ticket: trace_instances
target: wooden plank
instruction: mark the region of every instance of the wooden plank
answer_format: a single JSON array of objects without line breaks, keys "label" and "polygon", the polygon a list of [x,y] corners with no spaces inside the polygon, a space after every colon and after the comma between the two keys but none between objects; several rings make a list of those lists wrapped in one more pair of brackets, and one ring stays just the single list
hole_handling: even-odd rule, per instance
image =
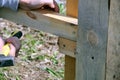
[{"label": "wooden plank", "polygon": [[49,17],[53,18],[57,20],[63,21],[74,25],[78,25],[78,19],[72,17],[62,16],[58,14],[48,13],[43,13],[43,15]]},{"label": "wooden plank", "polygon": [[76,46],[76,42],[74,41],[69,40],[64,38],[59,37],[58,44],[59,42],[59,50],[60,52],[65,54],[66,55],[73,57],[75,57]]},{"label": "wooden plank", "polygon": [[[26,26],[30,26],[30,27],[41,30],[47,32],[63,37],[68,39],[76,41],[77,35],[77,19],[68,17],[59,16],[58,14],[54,14],[54,15],[53,17],[53,13],[52,12],[50,16],[50,12],[47,12],[43,13],[42,11],[27,11],[19,10],[18,12],[14,12],[8,9],[5,9],[1,8],[0,11],[0,15],[1,17],[6,19],[9,20],[10,20],[19,24],[22,24]],[[63,18],[64,21],[60,20]],[[56,16],[58,15],[58,17],[55,17]],[[49,15],[47,14],[49,13]],[[65,21],[66,19],[66,23]]]},{"label": "wooden plank", "polygon": [[80,0],[79,3],[79,16],[78,21],[79,25],[78,32],[77,49],[76,60],[76,80],[105,80],[105,71],[106,59],[107,45],[108,27],[108,0]]},{"label": "wooden plank", "polygon": [[66,61],[65,66],[65,80],[75,80],[75,70],[76,64],[75,63],[76,59],[72,57],[66,55],[65,58],[65,63]]},{"label": "wooden plank", "polygon": [[[65,55],[65,80],[75,80],[75,74],[76,60],[77,59],[73,58],[74,56],[74,54],[76,50],[75,51],[76,47],[76,43],[74,42],[72,42],[72,43],[68,41],[68,43],[66,40],[66,42],[62,41],[65,43],[67,42],[67,47],[68,45],[69,47],[67,50],[66,54],[72,54],[73,56],[73,57],[69,57],[72,55],[67,56],[69,55]],[[66,14],[69,16],[75,17],[78,18],[78,0],[67,0],[66,8],[67,8]],[[72,47],[71,46],[73,46],[73,50]],[[64,51],[66,51],[65,49]],[[69,49],[69,52],[68,50]]]},{"label": "wooden plank", "polygon": [[66,12],[68,16],[76,17],[77,19],[78,15],[78,0],[67,0],[66,5],[66,9],[67,7]]},{"label": "wooden plank", "polygon": [[107,58],[107,67],[106,80],[120,80],[120,0],[111,0],[110,15],[109,25],[108,36],[108,43]]}]

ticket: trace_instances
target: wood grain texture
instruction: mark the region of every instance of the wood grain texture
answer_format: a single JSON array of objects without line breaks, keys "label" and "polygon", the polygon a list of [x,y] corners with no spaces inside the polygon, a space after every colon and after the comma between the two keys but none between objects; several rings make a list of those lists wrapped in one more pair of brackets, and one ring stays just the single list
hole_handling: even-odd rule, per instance
[{"label": "wood grain texture", "polygon": [[[67,53],[65,54],[71,54],[69,55],[65,55],[65,80],[75,80],[76,75],[75,77],[75,75],[76,71],[75,73],[76,69],[75,71],[76,67],[76,60],[74,52],[75,54],[76,52],[76,42],[65,39],[62,38],[61,41],[63,43],[60,44],[61,46],[65,44],[67,47],[61,47],[61,50],[63,50]],[[67,2],[66,9],[67,7],[66,15],[78,18],[78,2],[77,4],[78,0],[67,0]]]},{"label": "wood grain texture", "polygon": [[71,40],[66,39],[61,37],[60,36],[58,41],[59,45],[59,50],[61,53],[65,53],[64,54],[75,58],[76,46],[76,42]]},{"label": "wood grain texture", "polygon": [[75,61],[76,63],[76,59],[72,57],[66,55],[65,58],[65,79],[63,80],[76,80],[75,77],[75,73],[76,65]]},{"label": "wood grain texture", "polygon": [[70,16],[78,18],[78,1],[80,0],[67,0],[66,5],[66,9],[67,7],[66,12],[69,17]]},{"label": "wood grain texture", "polygon": [[[48,12],[44,12],[44,13],[40,11],[29,11],[19,10],[18,12],[14,12],[8,9],[5,9],[1,8],[0,11],[0,17],[2,17],[3,18],[17,23],[20,24],[31,27],[35,29],[36,29],[47,32],[54,34],[58,36],[66,38],[72,40],[76,41],[77,35],[77,19],[73,18],[60,16],[57,14],[52,13],[50,11]],[[51,13],[51,15],[49,14]],[[55,17],[56,16],[58,17]]]},{"label": "wood grain texture", "polygon": [[76,80],[105,80],[105,70],[106,60],[107,46],[108,28],[108,0],[79,0],[79,16],[78,21],[79,25],[78,32],[77,49],[76,60]]},{"label": "wood grain texture", "polygon": [[120,0],[111,0],[110,15],[109,24],[108,39],[108,43],[107,58],[107,67],[106,80],[120,80]]}]

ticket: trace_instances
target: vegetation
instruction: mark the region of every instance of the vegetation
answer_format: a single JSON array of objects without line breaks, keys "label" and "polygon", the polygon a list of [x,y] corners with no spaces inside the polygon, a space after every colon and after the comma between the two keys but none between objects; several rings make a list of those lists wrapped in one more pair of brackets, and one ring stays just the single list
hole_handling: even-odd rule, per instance
[{"label": "vegetation", "polygon": [[[63,80],[64,76],[64,55],[59,52],[59,49],[57,43],[58,37],[54,35],[40,31],[32,29],[28,27],[20,25],[16,25],[15,23],[5,20],[4,21],[1,17],[0,20],[0,35],[1,35],[5,38],[6,38],[10,37],[11,33],[15,31],[19,31],[19,30],[23,32],[24,34],[24,35],[21,40],[22,45],[21,49],[19,53],[19,55],[15,60],[15,66],[10,67],[6,67],[0,68],[0,80]],[[60,15],[61,14],[65,15],[65,9],[66,11],[65,4],[65,0],[61,0],[59,1],[64,1],[59,4],[60,11]]]},{"label": "vegetation", "polygon": [[21,39],[22,46],[20,52],[19,51],[19,55],[15,60],[15,66],[9,67],[0,68],[0,80],[55,80],[63,80],[64,76],[64,55],[60,53],[59,54],[59,49],[57,43],[58,37],[54,35],[40,31],[32,29],[31,28],[20,25],[15,25],[17,24],[1,19],[0,20],[0,36],[1,34],[4,38],[8,38],[13,31],[19,31],[19,30],[23,32],[24,34],[24,35]]}]

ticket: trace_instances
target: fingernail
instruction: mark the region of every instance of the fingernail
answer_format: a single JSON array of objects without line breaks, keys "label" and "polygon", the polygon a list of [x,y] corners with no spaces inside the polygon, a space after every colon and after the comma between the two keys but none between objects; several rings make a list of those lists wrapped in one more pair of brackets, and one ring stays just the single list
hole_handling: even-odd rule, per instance
[{"label": "fingernail", "polygon": [[51,8],[55,8],[55,5],[53,4],[52,3]]}]

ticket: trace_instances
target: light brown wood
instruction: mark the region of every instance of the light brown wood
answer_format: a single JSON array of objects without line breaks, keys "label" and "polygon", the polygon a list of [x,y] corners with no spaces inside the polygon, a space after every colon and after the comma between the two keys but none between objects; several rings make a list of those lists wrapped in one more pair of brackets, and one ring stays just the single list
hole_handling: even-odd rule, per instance
[{"label": "light brown wood", "polygon": [[80,0],[67,0],[66,7],[67,7],[66,12],[68,16],[76,17],[77,19],[78,15],[78,1]]},{"label": "light brown wood", "polygon": [[63,38],[59,37],[58,44],[59,42],[59,51],[63,53],[66,53],[64,54],[75,58],[76,44],[76,42],[74,41]]},{"label": "light brown wood", "polygon": [[107,66],[106,75],[106,80],[120,80],[120,0],[111,0],[110,14],[109,23],[108,38],[108,43],[107,58],[107,63],[106,68]]},{"label": "light brown wood", "polygon": [[67,16],[63,16],[58,14],[48,13],[43,13],[43,15],[54,19],[66,22],[74,25],[78,25],[78,20],[79,19],[75,18],[68,16],[70,17]]},{"label": "light brown wood", "polygon": [[65,80],[75,80],[75,68],[76,66],[75,67],[76,63],[75,65],[76,60],[75,62],[76,59],[66,55],[65,58]]},{"label": "light brown wood", "polygon": [[[67,55],[65,56],[65,80],[75,80],[75,74],[76,72],[75,72],[76,71],[76,68],[75,68],[76,67],[76,59],[72,57],[68,56]],[[77,18],[78,17],[78,0],[67,0],[66,8],[67,8],[66,14],[67,14],[67,16],[76,17]],[[73,44],[77,44],[72,42],[72,47],[73,45],[76,46],[76,45]],[[71,52],[69,52],[65,54],[71,54]],[[74,49],[71,49],[71,47],[69,49],[74,50]],[[72,51],[72,54],[73,54],[73,51]],[[67,45],[68,46],[69,44]],[[76,51],[76,50],[75,50]]]}]

